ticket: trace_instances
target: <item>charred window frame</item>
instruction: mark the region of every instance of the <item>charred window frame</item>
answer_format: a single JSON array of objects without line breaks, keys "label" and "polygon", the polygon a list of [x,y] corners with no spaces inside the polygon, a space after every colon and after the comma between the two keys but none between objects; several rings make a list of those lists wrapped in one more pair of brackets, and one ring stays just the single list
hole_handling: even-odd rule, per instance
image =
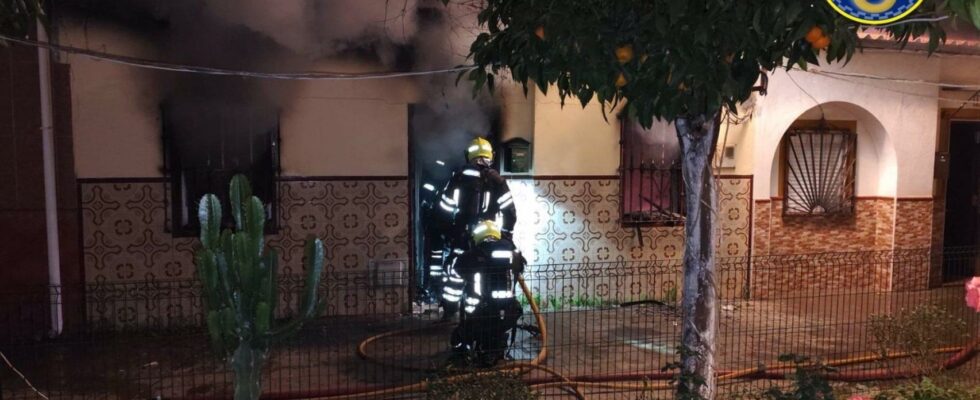
[{"label": "charred window frame", "polygon": [[681,167],[680,152],[673,126],[665,123],[656,123],[652,129],[644,129],[632,119],[620,115],[621,138],[620,143],[620,212],[622,226],[673,226],[683,224],[685,211]]},{"label": "charred window frame", "polygon": [[797,122],[785,135],[782,144],[782,172],[783,216],[853,216],[855,203],[856,152],[857,140],[854,122],[837,122],[819,121],[817,122]]},{"label": "charred window frame", "polygon": [[[198,236],[200,227],[197,215],[198,202],[205,193],[212,193],[218,196],[224,206],[228,205],[228,186],[232,177],[240,173],[246,175],[251,183],[253,194],[262,200],[266,208],[266,234],[272,234],[278,231],[278,192],[277,184],[279,172],[279,110],[267,108],[226,105],[178,105],[166,103],[161,105],[163,132],[164,170],[166,178],[166,229],[176,237]],[[226,228],[234,225],[231,214],[225,211],[222,223]]]}]

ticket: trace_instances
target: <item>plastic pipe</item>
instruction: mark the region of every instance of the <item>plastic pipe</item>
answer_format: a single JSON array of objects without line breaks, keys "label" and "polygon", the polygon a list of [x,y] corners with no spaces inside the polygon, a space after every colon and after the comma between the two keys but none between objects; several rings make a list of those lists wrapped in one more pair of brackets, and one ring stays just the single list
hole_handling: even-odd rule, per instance
[{"label": "plastic pipe", "polygon": [[[63,327],[60,258],[60,248],[58,232],[58,220],[54,144],[53,132],[54,128],[51,89],[50,51],[43,47],[38,47],[38,63],[41,122],[45,208],[48,279],[48,286],[50,306],[50,321],[51,327],[49,335],[53,337],[61,334]],[[39,19],[37,23],[37,37],[39,42],[48,44],[49,38],[44,24]]]}]

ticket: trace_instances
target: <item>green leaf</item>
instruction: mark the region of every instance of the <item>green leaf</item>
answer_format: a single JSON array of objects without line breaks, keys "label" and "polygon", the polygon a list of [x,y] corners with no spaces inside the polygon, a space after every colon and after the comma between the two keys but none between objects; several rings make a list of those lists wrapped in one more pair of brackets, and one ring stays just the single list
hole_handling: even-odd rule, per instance
[{"label": "green leaf", "polygon": [[980,1],[975,0],[971,3],[968,3],[967,7],[969,11],[968,17],[973,24],[977,29],[980,29]]},{"label": "green leaf", "polygon": [[578,97],[580,101],[583,108],[585,108],[587,105],[591,100],[594,92],[590,90],[584,89],[579,91]]}]

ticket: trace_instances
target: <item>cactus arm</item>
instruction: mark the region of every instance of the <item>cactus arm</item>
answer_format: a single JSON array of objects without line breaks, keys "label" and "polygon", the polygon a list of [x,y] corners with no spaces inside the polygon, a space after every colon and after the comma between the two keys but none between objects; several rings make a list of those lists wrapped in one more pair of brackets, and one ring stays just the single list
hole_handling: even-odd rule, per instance
[{"label": "cactus arm", "polygon": [[278,280],[278,252],[273,249],[269,249],[265,256],[266,259],[265,263],[267,270],[267,278],[266,282],[269,284],[267,291],[268,301],[273,314],[278,310],[279,301]]},{"label": "cactus arm", "polygon": [[198,214],[201,230],[200,239],[204,248],[214,248],[218,247],[222,212],[220,202],[217,197],[211,194],[207,194],[202,197],[199,205]]},{"label": "cactus arm", "polygon": [[317,238],[311,238],[306,241],[304,264],[305,262],[306,276],[302,308],[301,313],[306,318],[313,316],[317,303],[317,291],[324,266],[324,248],[321,240]]},{"label": "cactus arm", "polygon": [[201,223],[201,248],[195,251],[194,259],[202,286],[203,298],[208,335],[215,349],[223,353],[235,370],[235,399],[257,399],[260,393],[261,364],[265,359],[269,344],[293,334],[323,309],[324,303],[318,300],[318,289],[324,268],[324,247],[322,241],[312,237],[304,247],[305,286],[296,316],[282,326],[274,327],[279,298],[278,253],[272,249],[266,249],[264,234],[266,218],[265,209],[260,199],[253,197],[247,178],[237,174],[230,183],[230,209],[236,228],[221,230],[221,204],[217,197],[211,194],[203,196],[199,205],[198,216]]},{"label": "cactus arm", "polygon": [[243,207],[252,196],[251,188],[247,179],[244,175],[238,174],[231,178],[229,194],[233,217],[238,230],[244,230],[245,223],[245,219]]},{"label": "cactus arm", "polygon": [[312,238],[306,241],[304,262],[306,269],[306,275],[303,299],[299,313],[286,324],[269,332],[265,339],[266,343],[278,341],[298,331],[304,323],[313,318],[322,310],[323,304],[317,300],[317,291],[324,266],[324,249],[321,239]]},{"label": "cactus arm", "polygon": [[236,288],[240,288],[241,281],[238,269],[231,266],[235,263],[234,250],[234,245],[233,234],[231,230],[226,229],[222,234],[221,240],[222,246],[219,258],[219,271],[224,273],[223,279],[230,294],[234,293]]},{"label": "cactus arm", "polygon": [[210,310],[216,309],[224,304],[221,288],[219,288],[219,281],[217,269],[217,263],[215,255],[210,249],[199,249],[195,254],[195,265],[197,265],[199,278],[202,283],[202,290],[205,297],[205,305]]},{"label": "cactus arm", "polygon": [[246,216],[246,227],[245,231],[249,233],[253,240],[252,246],[256,255],[260,255],[263,253],[264,231],[264,227],[266,219],[265,210],[261,201],[256,197],[251,197],[246,207],[245,218]]}]

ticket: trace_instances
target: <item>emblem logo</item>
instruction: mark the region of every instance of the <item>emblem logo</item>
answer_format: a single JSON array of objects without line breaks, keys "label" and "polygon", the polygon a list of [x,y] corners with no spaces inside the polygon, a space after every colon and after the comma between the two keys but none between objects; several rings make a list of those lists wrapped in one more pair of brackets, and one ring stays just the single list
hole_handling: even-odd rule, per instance
[{"label": "emblem logo", "polygon": [[851,20],[864,24],[873,25],[878,25],[890,23],[899,20],[903,18],[915,10],[924,0],[828,0],[829,4],[839,13]]}]

